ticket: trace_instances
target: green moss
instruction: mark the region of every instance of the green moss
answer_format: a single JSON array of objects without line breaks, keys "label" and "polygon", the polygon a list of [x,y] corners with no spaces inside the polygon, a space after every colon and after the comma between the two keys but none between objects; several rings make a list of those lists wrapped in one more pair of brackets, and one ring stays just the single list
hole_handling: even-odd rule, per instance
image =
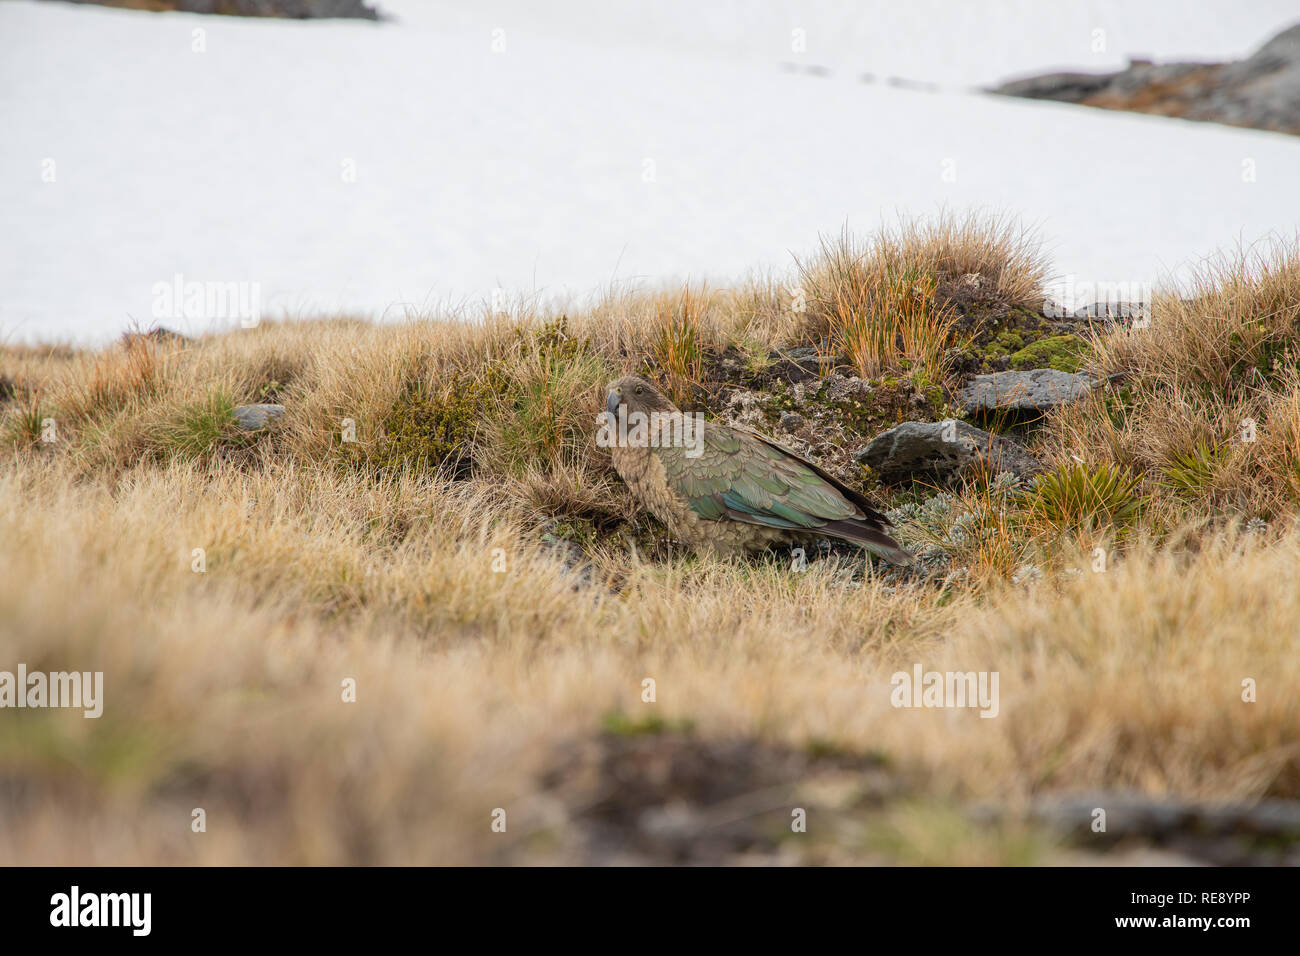
[{"label": "green moss", "polygon": [[1020,332],[1012,330],[1005,330],[998,333],[984,346],[983,353],[989,357],[999,357],[1012,354],[1024,348],[1026,343],[1025,336]]},{"label": "green moss", "polygon": [[542,537],[543,541],[555,539],[572,542],[586,549],[599,543],[601,537],[594,523],[590,520],[573,517],[567,517],[553,523]]},{"label": "green moss", "polygon": [[972,321],[973,333],[971,340],[959,350],[954,361],[957,368],[965,374],[987,373],[1017,366],[1010,364],[1013,356],[1043,340],[1061,337],[1060,326],[1034,310],[1020,306],[1014,306],[1004,311],[978,316]]},{"label": "green moss", "polygon": [[661,734],[674,732],[688,734],[694,731],[694,721],[688,718],[676,719],[667,719],[653,713],[642,717],[632,717],[622,711],[611,711],[603,716],[601,723],[603,731],[617,736],[630,737]]},{"label": "green moss", "polygon": [[1078,372],[1088,351],[1088,344],[1077,335],[1064,334],[1045,337],[1037,340],[1011,354],[1009,359],[1011,368],[1019,370],[1026,370],[1040,368],[1050,368],[1064,372]]}]

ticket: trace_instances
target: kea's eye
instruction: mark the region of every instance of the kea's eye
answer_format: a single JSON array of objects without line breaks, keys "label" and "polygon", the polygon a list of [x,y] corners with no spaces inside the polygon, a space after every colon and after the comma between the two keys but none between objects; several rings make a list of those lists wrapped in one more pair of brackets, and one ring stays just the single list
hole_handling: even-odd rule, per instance
[{"label": "kea's eye", "polygon": [[642,386],[637,386],[635,390],[636,395],[637,394],[642,394],[644,390]]}]

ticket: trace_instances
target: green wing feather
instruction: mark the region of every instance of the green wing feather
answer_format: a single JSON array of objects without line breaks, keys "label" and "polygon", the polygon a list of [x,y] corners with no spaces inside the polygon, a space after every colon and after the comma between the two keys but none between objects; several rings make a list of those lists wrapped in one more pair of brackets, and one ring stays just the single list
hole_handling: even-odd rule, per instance
[{"label": "green wing feather", "polygon": [[700,453],[692,458],[682,446],[661,447],[654,450],[664,465],[668,484],[686,499],[693,511],[708,520],[729,519],[793,532],[816,531],[853,541],[899,564],[912,560],[883,530],[890,523],[863,496],[844,486],[823,470],[765,437],[711,422],[702,428]]},{"label": "green wing feather", "polygon": [[861,516],[858,508],[806,463],[791,454],[750,435],[722,425],[708,424],[702,430],[702,452],[691,458],[683,446],[656,449],[666,469],[668,484],[685,497],[696,513],[711,520],[726,517],[776,528],[799,530],[816,529],[831,521]]}]

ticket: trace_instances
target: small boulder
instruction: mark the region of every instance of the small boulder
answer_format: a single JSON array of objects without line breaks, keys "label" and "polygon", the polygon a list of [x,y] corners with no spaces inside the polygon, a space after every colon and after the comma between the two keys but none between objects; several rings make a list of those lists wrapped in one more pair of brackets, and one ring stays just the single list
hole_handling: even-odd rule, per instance
[{"label": "small boulder", "polygon": [[277,404],[252,404],[236,406],[233,413],[234,419],[240,428],[247,431],[254,431],[266,428],[271,421],[282,418],[285,413],[285,406]]},{"label": "small boulder", "polygon": [[994,472],[1009,472],[1019,477],[1037,472],[1041,466],[1022,446],[1012,440],[986,432],[965,422],[948,420],[937,422],[905,422],[878,435],[860,452],[854,456],[855,460],[870,467],[883,481],[890,482],[920,477],[948,480],[973,467],[982,466]]},{"label": "small boulder", "polygon": [[1027,414],[1038,414],[1055,407],[1073,402],[1087,394],[1096,383],[1087,375],[1044,368],[1024,371],[1008,371],[976,376],[967,386],[960,390],[957,397],[965,414],[972,415],[988,415],[996,413]]},{"label": "small boulder", "polygon": [[778,427],[783,431],[792,433],[797,432],[807,424],[806,419],[802,415],[792,412],[785,412],[781,414]]}]

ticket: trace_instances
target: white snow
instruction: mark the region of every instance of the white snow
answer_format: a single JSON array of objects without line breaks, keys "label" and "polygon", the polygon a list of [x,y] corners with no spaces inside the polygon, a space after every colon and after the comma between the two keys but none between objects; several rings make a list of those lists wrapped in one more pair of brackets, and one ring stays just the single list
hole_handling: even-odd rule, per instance
[{"label": "white snow", "polygon": [[[592,45],[631,46],[760,63],[789,62],[824,66],[847,72],[957,86],[987,86],[1016,75],[1067,69],[1099,72],[1125,67],[1130,56],[1213,61],[1244,57],[1275,33],[1300,19],[1295,0],[1092,0],[659,0],[637,3],[602,0],[563,0],[562,4],[521,0],[378,0],[374,5],[410,24],[433,29],[453,26],[486,32],[496,28],[557,34]],[[794,30],[803,30],[805,52],[792,51]],[[555,9],[564,9],[563,23],[557,23]]]},{"label": "white snow", "polygon": [[[642,9],[578,0],[560,4],[383,2],[400,20],[297,22],[158,14],[15,0],[0,9],[0,339],[103,341],[132,324],[153,325],[156,284],[186,281],[257,284],[263,316],[348,312],[392,317],[493,294],[586,294],[615,280],[656,282],[676,277],[725,281],[757,268],[781,268],[846,223],[864,233],[897,217],[976,207],[1015,214],[1042,230],[1062,275],[1132,283],[1152,282],[1223,246],[1296,231],[1300,200],[1300,138],[1152,117],[985,96],[963,88],[1038,69],[1120,66],[1126,52],[1212,58],[1245,54],[1286,23],[1289,4],[1151,3],[699,4],[661,0]],[[860,80],[863,72],[940,84],[937,93]],[[222,316],[162,321],[185,332],[233,322]],[[1105,55],[1090,53],[1092,23],[1107,31]],[[807,29],[808,54],[789,50],[793,27]],[[788,63],[826,67],[827,76],[790,70]]]}]

